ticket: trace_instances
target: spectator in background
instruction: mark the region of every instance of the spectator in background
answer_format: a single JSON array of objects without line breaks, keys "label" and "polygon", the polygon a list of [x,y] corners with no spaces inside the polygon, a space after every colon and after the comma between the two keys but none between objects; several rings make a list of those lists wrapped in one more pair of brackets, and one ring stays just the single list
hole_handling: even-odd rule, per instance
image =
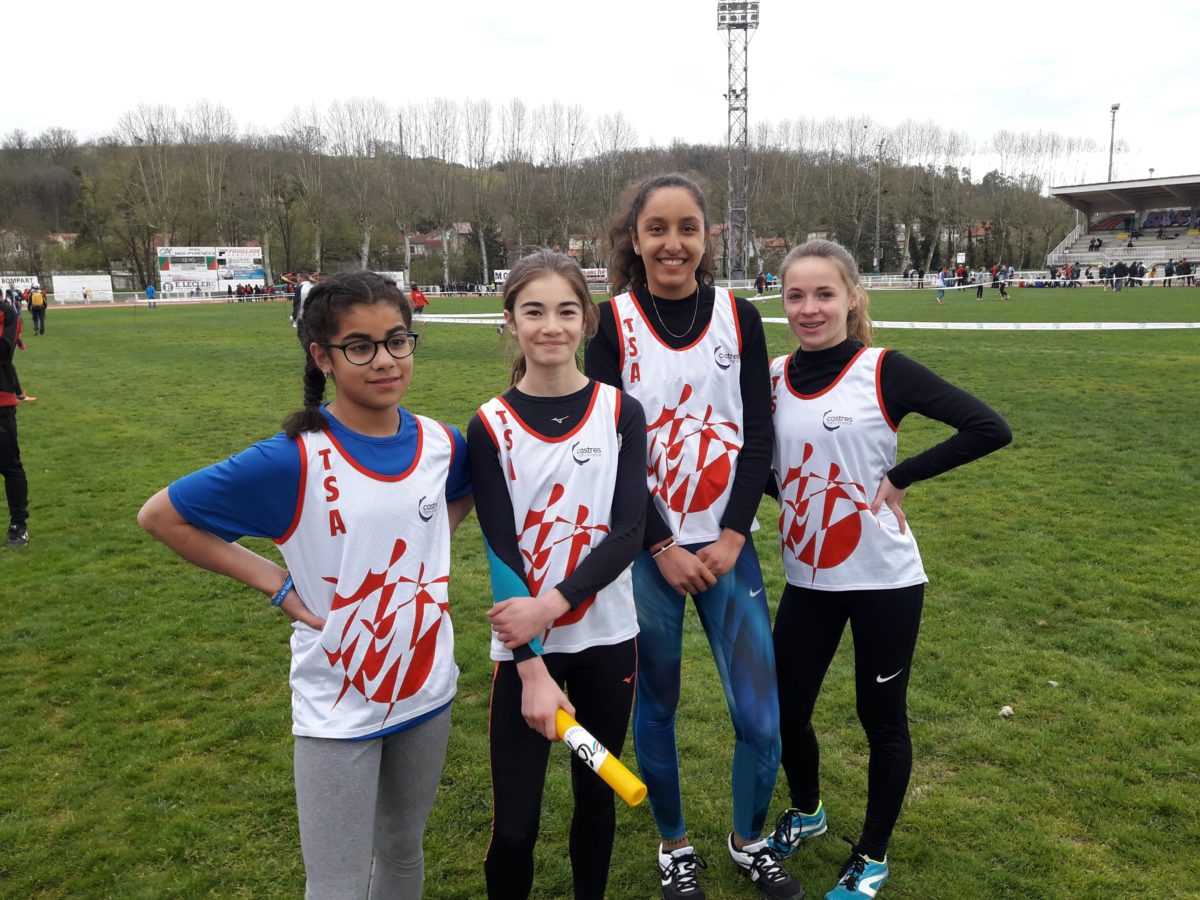
[{"label": "spectator in background", "polygon": [[151,308],[155,308],[156,304],[156,290],[154,284],[153,283],[146,285],[145,292],[146,298],[148,302],[148,306]]},{"label": "spectator in background", "polygon": [[45,318],[48,301],[47,296],[36,283],[31,289],[28,300],[30,310],[33,320],[33,334],[38,335],[45,335]]},{"label": "spectator in background", "polygon": [[410,298],[415,312],[420,312],[426,308],[429,304],[428,299],[416,284],[412,284],[410,291]]},{"label": "spectator in background", "polygon": [[1113,268],[1113,276],[1114,292],[1120,292],[1128,275],[1128,266],[1122,261],[1118,261]]},{"label": "spectator in background", "polygon": [[1175,268],[1173,259],[1169,259],[1165,265],[1164,270],[1164,278],[1163,287],[1171,287]]}]

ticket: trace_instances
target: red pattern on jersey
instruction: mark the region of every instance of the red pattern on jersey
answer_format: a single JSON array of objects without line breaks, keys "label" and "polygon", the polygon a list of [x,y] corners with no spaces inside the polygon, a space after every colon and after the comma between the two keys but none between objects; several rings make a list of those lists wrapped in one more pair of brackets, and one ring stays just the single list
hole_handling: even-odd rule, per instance
[{"label": "red pattern on jersey", "polygon": [[833,568],[848,559],[857,547],[862,534],[862,513],[870,510],[863,485],[841,478],[842,470],[838,464],[831,462],[826,472],[820,473],[807,468],[815,448],[806,441],[800,466],[789,468],[781,479],[780,492],[783,499],[779,522],[784,551],[792,553],[797,560],[811,567],[813,582],[819,569]]},{"label": "red pattern on jersey", "polygon": [[[403,539],[396,539],[387,567],[380,571],[368,570],[359,586],[345,596],[336,589],[330,615],[347,610],[336,650],[325,650],[329,664],[344,670],[342,689],[334,706],[353,688],[367,700],[388,705],[387,717],[398,702],[414,695],[424,686],[436,658],[437,640],[444,614],[449,612],[449,602],[437,599],[428,591],[433,585],[448,584],[449,575],[429,578],[422,561],[415,579],[391,571],[406,553],[407,545]],[[396,625],[398,611],[413,604],[411,633],[397,640]],[[354,663],[360,639],[370,641],[360,662]],[[337,579],[326,577],[326,581],[336,584]]]},{"label": "red pattern on jersey", "polygon": [[[574,570],[584,551],[592,546],[593,538],[597,536],[601,538],[610,531],[607,525],[589,522],[590,511],[587,506],[579,503],[572,517],[563,516],[556,508],[565,494],[565,486],[561,483],[554,483],[545,507],[527,511],[523,525],[517,537],[525,563],[527,582],[531,596],[540,596],[548,572],[547,568],[553,548],[565,542],[570,544],[563,577],[569,576]],[[551,627],[574,624],[582,619],[595,600],[594,594],[555,620]],[[551,632],[547,628],[544,638]]]},{"label": "red pattern on jersey", "polygon": [[[649,447],[648,474],[655,479],[650,493],[663,498],[669,509],[680,514],[680,526],[689,513],[707,510],[723,495],[732,475],[734,459],[742,447],[740,442],[726,439],[738,435],[740,429],[736,422],[713,419],[713,406],[708,403],[702,416],[697,416],[683,407],[693,392],[691,384],[685,384],[675,406],[664,406],[655,420],[647,424]],[[693,442],[696,446],[695,458],[697,467],[696,471],[684,471],[685,449]]]}]

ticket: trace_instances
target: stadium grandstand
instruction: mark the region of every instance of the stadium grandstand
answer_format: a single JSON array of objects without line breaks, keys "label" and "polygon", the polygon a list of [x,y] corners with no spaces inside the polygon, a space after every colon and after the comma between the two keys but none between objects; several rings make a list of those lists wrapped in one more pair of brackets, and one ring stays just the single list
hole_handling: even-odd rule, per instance
[{"label": "stadium grandstand", "polygon": [[1080,213],[1081,222],[1047,257],[1047,266],[1060,266],[1069,262],[1086,266],[1136,261],[1148,266],[1160,266],[1170,260],[1200,260],[1200,175],[1194,175],[1058,187],[1052,187],[1049,193]]}]

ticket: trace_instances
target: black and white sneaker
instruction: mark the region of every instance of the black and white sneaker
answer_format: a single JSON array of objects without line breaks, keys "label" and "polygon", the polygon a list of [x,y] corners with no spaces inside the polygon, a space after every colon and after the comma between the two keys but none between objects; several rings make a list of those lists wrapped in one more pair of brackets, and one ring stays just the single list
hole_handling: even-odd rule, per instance
[{"label": "black and white sneaker", "polygon": [[6,548],[14,548],[24,546],[29,543],[29,535],[25,526],[13,524],[8,530],[6,544]]},{"label": "black and white sneaker", "polygon": [[727,844],[731,857],[742,873],[754,883],[763,896],[779,900],[803,900],[805,893],[801,884],[780,865],[765,839],[746,845],[740,850],[735,848],[731,832]]},{"label": "black and white sneaker", "polygon": [[675,850],[669,854],[664,852],[660,844],[658,859],[662,900],[704,900],[705,896],[699,882],[697,870],[707,868],[705,861],[697,854],[691,845]]}]

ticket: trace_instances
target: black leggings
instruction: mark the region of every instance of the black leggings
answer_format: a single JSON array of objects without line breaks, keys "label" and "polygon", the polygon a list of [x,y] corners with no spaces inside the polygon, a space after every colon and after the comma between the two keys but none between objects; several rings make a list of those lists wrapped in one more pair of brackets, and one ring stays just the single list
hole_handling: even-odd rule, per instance
[{"label": "black leggings", "polygon": [[[527,725],[521,714],[522,682],[513,661],[497,663],[492,689],[490,724],[490,749],[494,810],[491,840],[484,865],[489,898],[527,898],[532,888],[534,847],[538,834],[544,784],[551,743]],[[543,658],[548,670],[576,707],[576,719],[612,753],[619,756],[625,741],[633,699],[636,658],[636,642],[631,639],[615,645],[591,647],[575,653],[547,653]],[[570,762],[574,807],[569,842],[575,898],[604,898],[615,831],[614,792],[574,754]]]},{"label": "black leggings", "polygon": [[869,743],[868,793],[865,820],[858,847],[872,859],[883,859],[902,804],[911,772],[912,752],[906,709],[907,689],[923,604],[924,584],[888,590],[821,591],[787,585],[780,602],[774,628],[775,651],[781,713],[782,763],[787,778],[792,805],[808,813],[820,803],[819,748],[811,717],[823,680],[840,640],[847,620],[851,624],[855,655],[856,709]]}]

